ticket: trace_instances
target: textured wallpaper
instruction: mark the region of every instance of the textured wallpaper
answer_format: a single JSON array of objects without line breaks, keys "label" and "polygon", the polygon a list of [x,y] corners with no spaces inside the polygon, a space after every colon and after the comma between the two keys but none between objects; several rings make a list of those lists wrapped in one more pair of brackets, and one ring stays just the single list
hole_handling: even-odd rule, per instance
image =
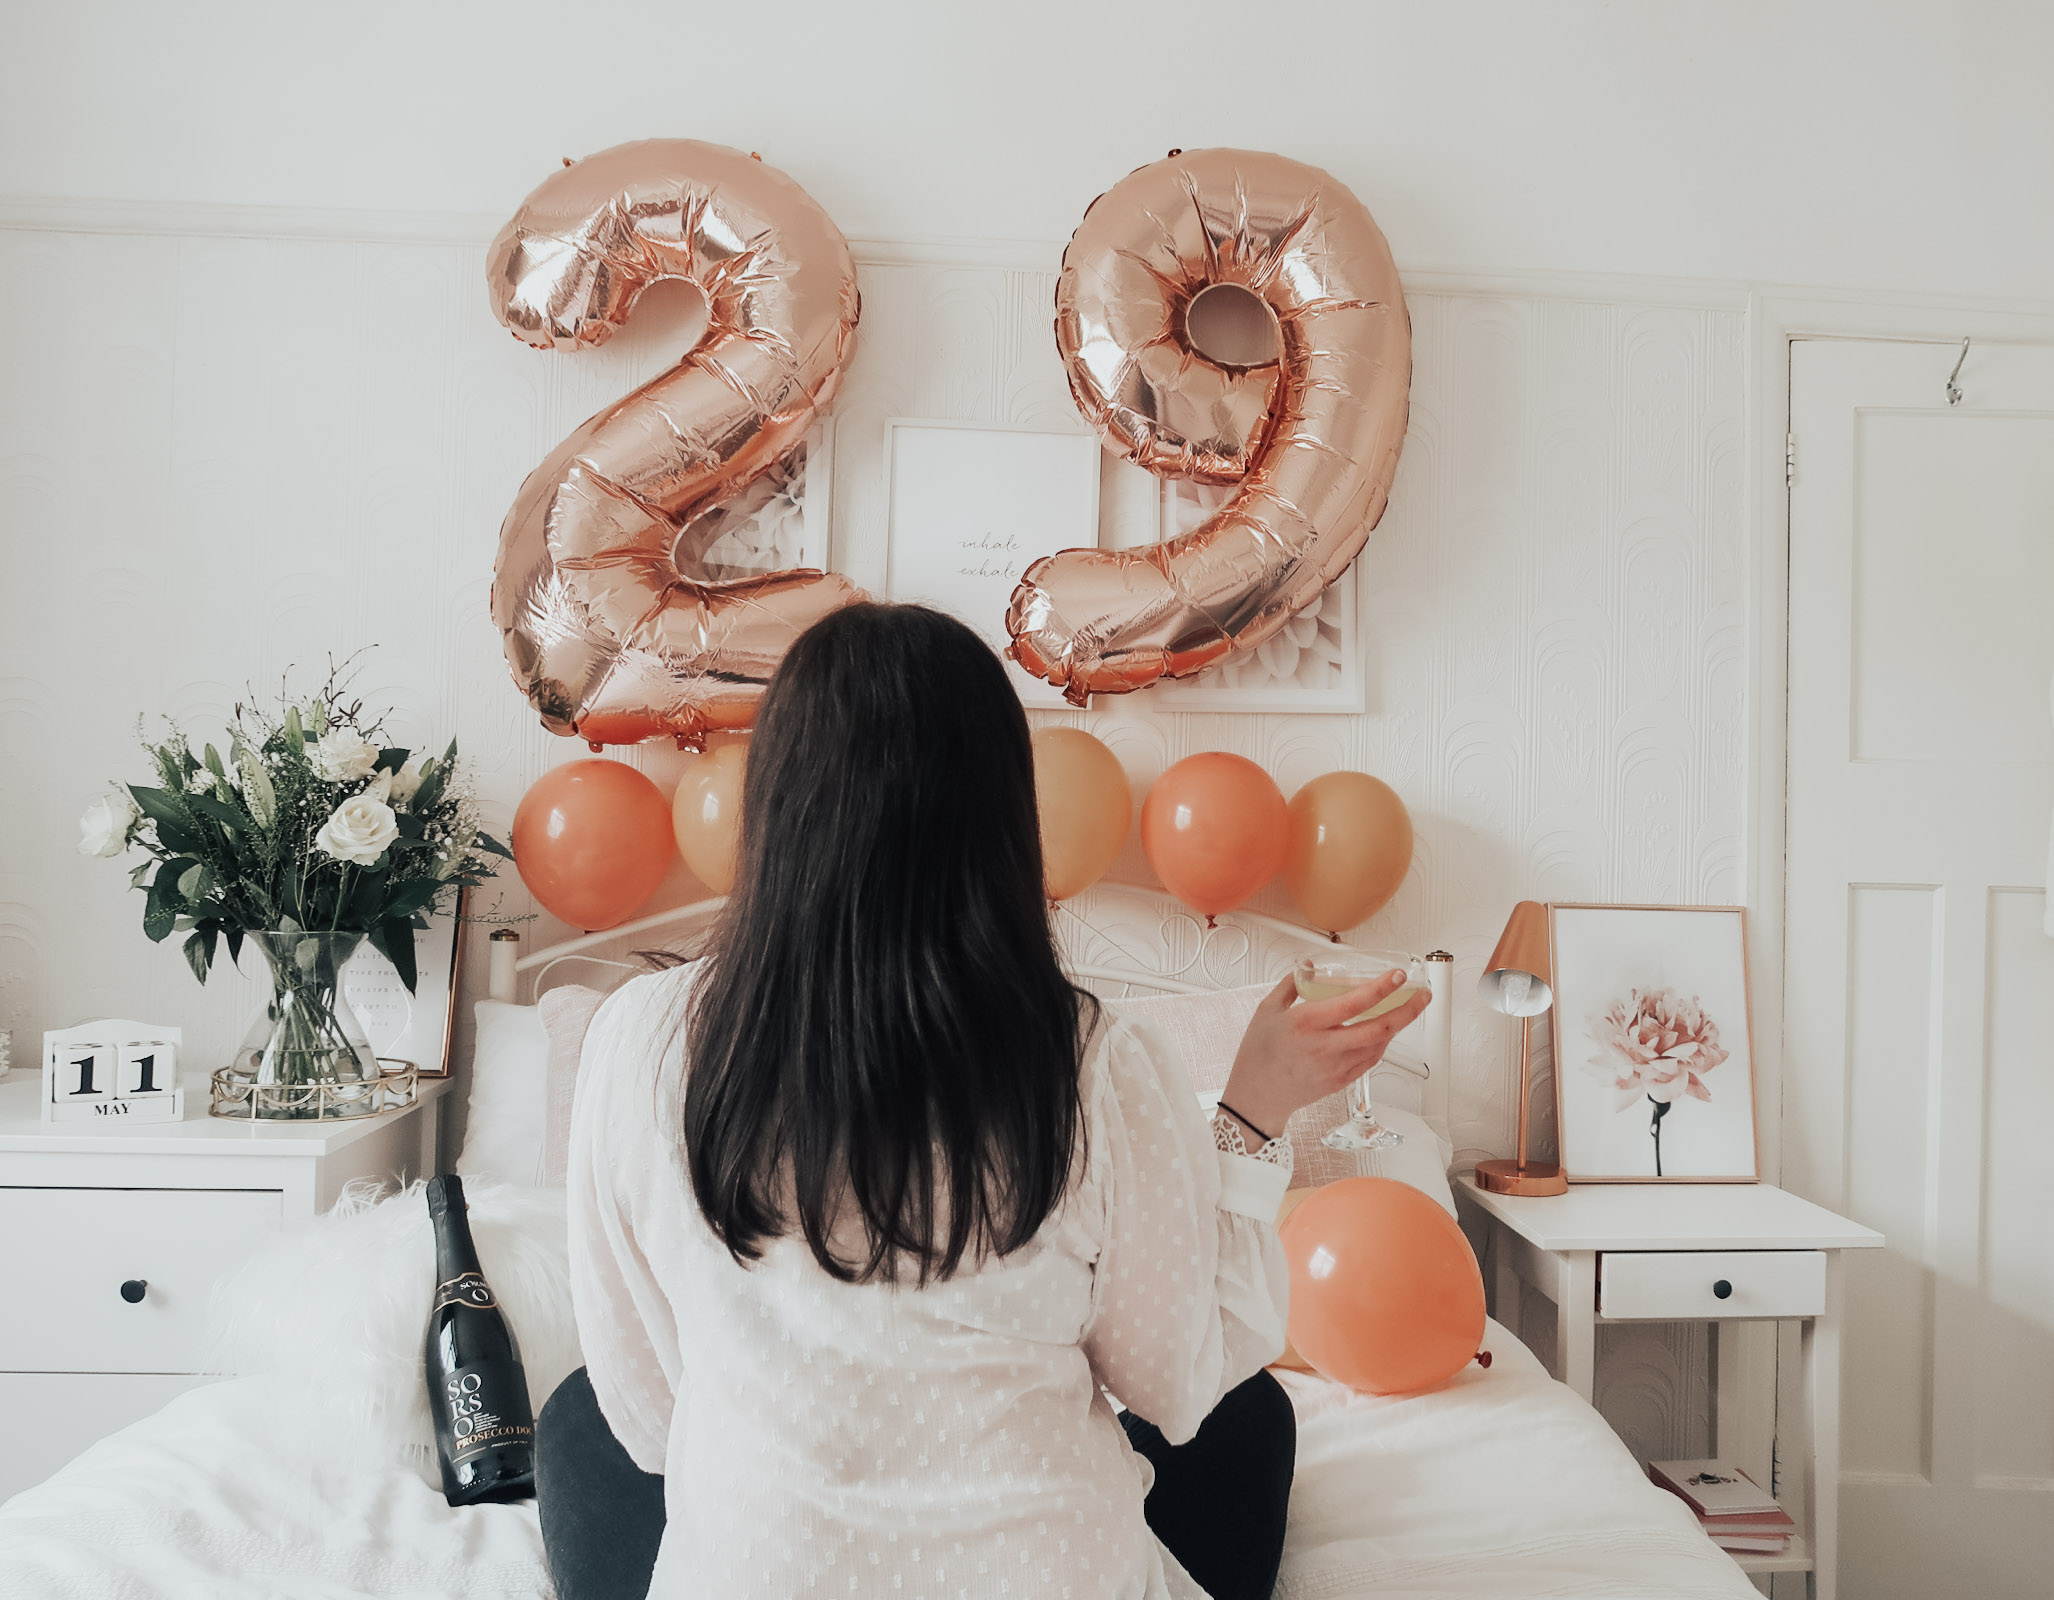
[{"label": "textured wallpaper", "polygon": [[[499,521],[524,473],[579,421],[675,356],[679,307],[656,302],[606,350],[566,357],[522,348],[485,311],[479,250],[452,246],[0,231],[0,301],[12,310],[0,395],[0,1017],[32,1068],[42,1029],[109,1014],[183,1023],[192,1063],[217,1064],[249,1021],[257,991],[230,969],[199,991],[173,945],[149,946],[120,866],[74,854],[75,817],[108,777],[140,778],[136,720],[169,712],[208,736],[246,685],[318,682],[328,658],[371,643],[358,688],[397,707],[392,733],[404,743],[460,738],[500,824],[538,771],[585,752],[541,732],[508,681],[485,604]],[[1729,903],[1739,899],[1746,782],[1743,315],[1534,295],[1413,295],[1416,370],[1411,428],[1388,513],[1358,566],[1370,709],[1362,716],[1165,712],[1140,695],[1074,716],[1119,752],[1137,792],[1183,754],[1225,748],[1261,761],[1286,789],[1339,766],[1375,772],[1405,797],[1419,833],[1414,873],[1361,942],[1454,952],[1461,998],[1518,897]],[[864,583],[882,584],[885,549],[884,421],[895,415],[1078,427],[1049,336],[1053,272],[865,262],[860,350],[837,411],[834,469],[835,562]],[[1702,1399],[1682,1399],[1677,1374],[1697,1366],[1703,1332],[1677,1329],[1607,1357],[1606,1408],[1635,1437],[1682,1455],[1702,1443]],[[1462,1157],[1510,1152],[1515,1068],[1512,1026],[1464,998],[1446,1107]],[[1107,537],[1133,537],[1153,498],[1143,475],[1108,458],[1102,498]],[[662,782],[678,764],[667,749],[633,757]],[[1145,882],[1147,865],[1132,843],[1114,875]],[[1257,907],[1291,915],[1275,886]],[[504,906],[527,908],[510,874]]]}]

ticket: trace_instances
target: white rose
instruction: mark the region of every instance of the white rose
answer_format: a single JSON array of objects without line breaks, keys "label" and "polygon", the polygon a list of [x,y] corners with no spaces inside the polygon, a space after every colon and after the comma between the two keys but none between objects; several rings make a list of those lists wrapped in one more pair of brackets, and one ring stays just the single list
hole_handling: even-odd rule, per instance
[{"label": "white rose", "polygon": [[101,857],[115,857],[127,848],[129,834],[139,814],[131,799],[125,793],[116,793],[92,802],[80,818],[80,839],[77,847],[80,854]]},{"label": "white rose", "polygon": [[367,794],[360,794],[343,802],[322,826],[314,841],[317,848],[337,859],[364,866],[374,865],[398,835],[394,814],[389,806]]},{"label": "white rose", "polygon": [[390,798],[402,805],[411,802],[419,788],[423,777],[420,757],[412,755],[397,772],[390,774]]},{"label": "white rose", "polygon": [[391,797],[393,773],[381,769],[361,793],[365,797],[381,802],[387,802]]},{"label": "white rose", "polygon": [[318,777],[331,782],[348,782],[367,777],[377,765],[378,747],[348,728],[336,727],[323,734],[307,751],[309,762]]}]

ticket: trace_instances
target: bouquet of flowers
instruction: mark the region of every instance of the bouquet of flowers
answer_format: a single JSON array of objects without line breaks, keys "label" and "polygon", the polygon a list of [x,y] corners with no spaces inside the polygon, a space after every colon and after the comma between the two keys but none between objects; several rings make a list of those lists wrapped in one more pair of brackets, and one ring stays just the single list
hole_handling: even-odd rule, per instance
[{"label": "bouquet of flowers", "polygon": [[255,1082],[314,1084],[365,1075],[374,1080],[378,1070],[338,995],[340,967],[365,940],[386,956],[410,991],[417,981],[414,940],[430,911],[488,877],[509,850],[478,827],[476,803],[453,741],[438,758],[386,743],[360,700],[348,699],[337,669],[318,694],[299,702],[281,694],[278,712],[237,704],[224,757],[211,743],[196,755],[186,734],[174,726],[161,742],[143,741],[157,769],[158,784],[121,786],[89,807],[81,821],[80,852],[109,858],[138,847],[150,857],[134,869],[130,883],[145,890],[143,932],[154,942],[184,931],[183,952],[204,983],[222,941],[235,961],[248,935],[271,962],[275,997],[236,1063]]},{"label": "bouquet of flowers", "polygon": [[225,761],[211,743],[196,757],[185,734],[174,727],[162,743],[145,742],[162,782],[157,786],[127,785],[95,803],[81,820],[81,852],[113,857],[136,845],[153,858],[133,869],[131,883],[146,890],[143,931],[154,942],[187,930],[183,949],[195,975],[204,982],[222,937],[235,960],[246,930],[345,931],[361,933],[389,959],[411,991],[415,983],[414,934],[438,902],[490,876],[507,847],[478,829],[475,802],[452,741],[439,759],[382,743],[379,720],[366,720],[362,701],[347,701],[334,674],[305,704],[284,700],[277,716],[238,702]]}]

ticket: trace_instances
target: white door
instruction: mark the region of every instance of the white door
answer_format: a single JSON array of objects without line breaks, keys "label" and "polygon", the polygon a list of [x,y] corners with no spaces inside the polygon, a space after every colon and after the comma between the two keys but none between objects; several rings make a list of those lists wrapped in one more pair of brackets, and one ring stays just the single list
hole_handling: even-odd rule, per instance
[{"label": "white door", "polygon": [[2024,345],[1973,346],[1952,407],[1944,389],[1958,346],[1820,341],[1793,344],[1784,1179],[1789,1186],[1887,1234],[1886,1250],[1848,1254],[1839,1553],[1842,1592],[1853,1600],[2054,1595],[2054,943],[2045,920],[2054,769],[2054,348]]}]

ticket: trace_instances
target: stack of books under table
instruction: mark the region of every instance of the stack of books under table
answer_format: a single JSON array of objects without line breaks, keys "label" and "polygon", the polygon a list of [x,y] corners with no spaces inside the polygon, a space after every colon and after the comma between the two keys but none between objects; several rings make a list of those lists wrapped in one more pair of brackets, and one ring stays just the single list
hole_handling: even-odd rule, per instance
[{"label": "stack of books under table", "polygon": [[1711,1540],[1730,1553],[1779,1554],[1788,1548],[1795,1529],[1793,1519],[1745,1473],[1730,1462],[1713,1460],[1652,1461],[1647,1466],[1652,1481],[1688,1503]]}]

